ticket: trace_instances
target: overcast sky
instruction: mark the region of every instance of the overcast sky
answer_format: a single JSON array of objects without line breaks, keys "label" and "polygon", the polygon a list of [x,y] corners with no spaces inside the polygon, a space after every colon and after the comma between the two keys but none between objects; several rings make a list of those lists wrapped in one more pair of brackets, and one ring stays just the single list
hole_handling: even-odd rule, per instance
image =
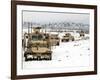
[{"label": "overcast sky", "polygon": [[65,22],[63,21],[70,22],[81,23],[85,24],[89,24],[89,20],[90,22],[89,17],[91,16],[87,13],[88,14],[78,13],[70,13],[64,12],[66,13],[61,12],[63,13],[55,12],[45,12],[41,11],[43,12],[39,11],[23,11],[23,15],[22,13],[23,17],[23,21],[25,22],[29,22],[42,23],[47,23],[51,22],[49,23],[56,22]]}]

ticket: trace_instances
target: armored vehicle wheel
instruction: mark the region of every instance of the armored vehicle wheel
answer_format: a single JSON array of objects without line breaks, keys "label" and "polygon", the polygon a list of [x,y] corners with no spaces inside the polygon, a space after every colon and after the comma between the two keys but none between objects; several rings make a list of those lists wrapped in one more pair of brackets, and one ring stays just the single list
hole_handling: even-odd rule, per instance
[{"label": "armored vehicle wheel", "polygon": [[45,58],[45,60],[49,60],[49,58]]},{"label": "armored vehicle wheel", "polygon": [[80,34],[80,37],[84,36],[82,37],[86,36],[84,34]]},{"label": "armored vehicle wheel", "polygon": [[43,60],[51,60],[51,55],[45,55]]},{"label": "armored vehicle wheel", "polygon": [[37,60],[41,60],[41,57],[39,56],[37,56]]},{"label": "armored vehicle wheel", "polygon": [[64,42],[63,38],[62,41],[63,42]]},{"label": "armored vehicle wheel", "polygon": [[74,41],[74,38],[72,38],[72,41]]},{"label": "armored vehicle wheel", "polygon": [[49,61],[50,60],[52,59],[50,55]]},{"label": "armored vehicle wheel", "polygon": [[25,55],[24,53],[25,61],[28,61],[28,58],[26,53]]},{"label": "armored vehicle wheel", "polygon": [[28,61],[28,59],[29,58],[25,57],[25,61]]},{"label": "armored vehicle wheel", "polygon": [[57,46],[59,46],[59,42],[57,42]]},{"label": "armored vehicle wheel", "polygon": [[33,56],[33,60],[37,60],[37,56]]},{"label": "armored vehicle wheel", "polygon": [[25,57],[25,61],[30,61],[28,60],[32,61],[33,60],[33,56],[30,54],[26,54]]}]

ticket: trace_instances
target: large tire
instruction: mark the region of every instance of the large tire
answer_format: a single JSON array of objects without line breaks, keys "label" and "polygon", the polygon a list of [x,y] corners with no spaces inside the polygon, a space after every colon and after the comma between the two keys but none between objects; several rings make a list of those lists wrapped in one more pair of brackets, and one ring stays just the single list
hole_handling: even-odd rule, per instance
[{"label": "large tire", "polygon": [[47,55],[50,57],[44,57],[44,60],[51,60],[51,55]]},{"label": "large tire", "polygon": [[28,58],[28,55],[31,55],[31,53],[26,53],[25,55],[24,53],[25,61],[32,61],[34,59],[32,58]]},{"label": "large tire", "polygon": [[84,36],[82,37],[86,36],[84,34],[80,34],[80,37]]},{"label": "large tire", "polygon": [[51,54],[49,60],[52,60]]},{"label": "large tire", "polygon": [[58,41],[56,45],[59,46],[59,42]]},{"label": "large tire", "polygon": [[73,41],[76,39],[72,38],[72,42]]},{"label": "large tire", "polygon": [[40,56],[37,56],[37,59],[38,61],[41,60]]},{"label": "large tire", "polygon": [[37,57],[33,57],[33,60],[37,60]]},{"label": "large tire", "polygon": [[25,61],[28,61],[28,59],[26,55],[25,57]]}]

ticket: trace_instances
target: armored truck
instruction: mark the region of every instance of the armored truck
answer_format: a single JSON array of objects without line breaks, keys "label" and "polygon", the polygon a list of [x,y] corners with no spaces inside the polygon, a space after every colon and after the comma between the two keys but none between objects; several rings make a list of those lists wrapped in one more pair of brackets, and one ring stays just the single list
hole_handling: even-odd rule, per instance
[{"label": "armored truck", "polygon": [[75,39],[73,38],[75,37],[70,34],[71,33],[66,33],[63,37],[61,41],[63,42],[74,41]]},{"label": "armored truck", "polygon": [[37,27],[36,31],[33,32],[28,34],[28,36],[25,36],[28,38],[27,45],[27,46],[24,53],[25,61],[34,60],[40,61],[41,60],[51,60],[52,58],[52,54],[50,42],[49,34],[45,34],[39,31]]},{"label": "armored truck", "polygon": [[85,32],[83,31],[82,31],[78,34],[80,34],[80,37],[84,37],[85,36]]},{"label": "armored truck", "polygon": [[50,37],[50,41],[52,46],[59,46],[60,42],[60,39],[57,34],[51,34]]}]

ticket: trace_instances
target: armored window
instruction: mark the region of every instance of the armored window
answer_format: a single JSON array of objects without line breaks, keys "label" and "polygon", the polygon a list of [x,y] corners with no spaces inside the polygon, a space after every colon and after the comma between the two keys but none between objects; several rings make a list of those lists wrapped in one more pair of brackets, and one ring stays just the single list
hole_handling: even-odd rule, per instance
[{"label": "armored window", "polygon": [[42,40],[43,38],[43,36],[42,35],[38,35],[38,40]]},{"label": "armored window", "polygon": [[38,40],[38,37],[36,35],[32,35],[32,40],[34,41]]}]

